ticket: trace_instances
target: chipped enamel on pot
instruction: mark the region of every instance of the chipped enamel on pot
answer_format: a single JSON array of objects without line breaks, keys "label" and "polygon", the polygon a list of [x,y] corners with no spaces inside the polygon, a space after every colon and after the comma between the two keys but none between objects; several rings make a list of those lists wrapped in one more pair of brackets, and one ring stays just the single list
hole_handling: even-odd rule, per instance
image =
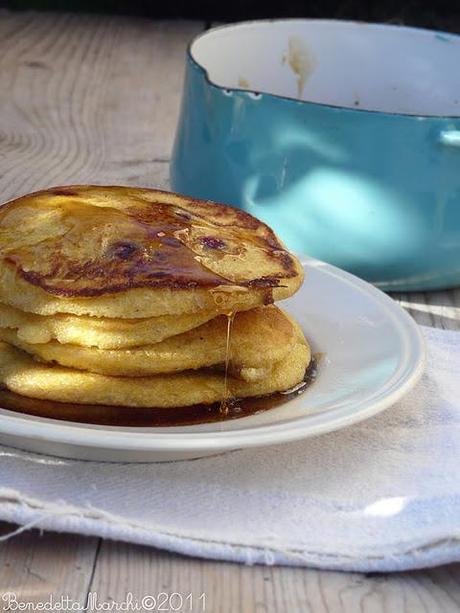
[{"label": "chipped enamel on pot", "polygon": [[177,191],[238,206],[266,221],[297,254],[308,254],[342,267],[386,289],[435,289],[460,283],[460,38],[456,36],[411,28],[330,21],[285,20],[244,23],[210,30],[193,41],[188,56],[184,95],[171,168],[172,187]]}]

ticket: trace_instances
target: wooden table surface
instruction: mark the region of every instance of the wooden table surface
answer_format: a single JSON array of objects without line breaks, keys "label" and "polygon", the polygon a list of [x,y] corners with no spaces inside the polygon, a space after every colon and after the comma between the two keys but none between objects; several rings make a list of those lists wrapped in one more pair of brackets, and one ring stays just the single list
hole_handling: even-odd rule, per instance
[{"label": "wooden table surface", "polygon": [[[71,183],[113,183],[168,187],[168,163],[178,111],[186,45],[190,38],[205,28],[202,22],[156,22],[129,18],[0,12],[0,185],[2,201],[27,192],[52,185]],[[100,602],[122,602],[128,590],[137,596],[162,592],[207,593],[206,610],[212,612],[381,612],[460,612],[460,564],[393,575],[357,574],[277,567],[247,566],[188,558],[145,547],[71,535],[38,532],[34,529],[0,542],[0,596],[7,591],[15,592],[18,600],[42,602],[52,593],[54,597],[67,596],[84,605],[89,592],[96,591]],[[460,289],[450,291],[395,295],[419,323],[450,329],[460,329]],[[0,535],[10,533],[16,527],[0,523]]]}]

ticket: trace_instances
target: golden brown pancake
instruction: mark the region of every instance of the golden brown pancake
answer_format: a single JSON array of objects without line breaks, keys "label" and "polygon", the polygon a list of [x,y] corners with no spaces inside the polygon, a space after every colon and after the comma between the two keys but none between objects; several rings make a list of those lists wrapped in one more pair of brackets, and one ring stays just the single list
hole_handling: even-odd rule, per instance
[{"label": "golden brown pancake", "polygon": [[228,388],[224,387],[224,374],[200,370],[138,378],[126,377],[114,377],[39,363],[26,353],[0,341],[0,382],[12,392],[33,398],[78,404],[96,404],[132,407],[171,408],[196,404],[210,404],[226,399],[226,389],[231,397],[240,398],[263,395],[287,390],[302,381],[307,366],[310,361],[310,351],[308,345],[298,342],[287,355],[285,359],[275,365],[267,378],[254,382],[248,382],[228,377]]},{"label": "golden brown pancake", "polygon": [[302,268],[297,259],[287,251],[270,228],[242,210],[156,190],[124,187],[71,186],[42,191],[9,202],[0,209],[0,301],[26,311],[43,315],[66,313],[113,318],[143,318],[219,309],[231,311],[265,304],[292,295],[302,283]]},{"label": "golden brown pancake", "polygon": [[[154,374],[170,373],[219,365],[223,365],[226,360],[227,348],[228,320],[226,316],[219,316],[203,325],[155,344],[126,349],[108,350],[59,343],[55,341],[41,344],[30,344],[20,339],[13,329],[0,328],[0,339],[9,343],[46,362],[54,363],[73,368],[113,376],[141,377]],[[268,375],[274,364],[282,360],[299,340],[299,334],[291,322],[280,309],[273,305],[235,314],[231,328],[229,349],[230,367],[235,376],[254,381]]]},{"label": "golden brown pancake", "polygon": [[20,310],[0,302],[0,327],[15,329],[19,339],[31,344],[48,343],[53,340],[63,344],[72,344],[87,347],[97,347],[101,349],[123,349],[160,342],[167,338],[180,334],[199,326],[216,317],[219,313],[215,311],[201,311],[194,313],[178,315],[168,315],[156,317],[138,319],[102,318],[64,314],[58,314],[51,316],[44,316]]}]

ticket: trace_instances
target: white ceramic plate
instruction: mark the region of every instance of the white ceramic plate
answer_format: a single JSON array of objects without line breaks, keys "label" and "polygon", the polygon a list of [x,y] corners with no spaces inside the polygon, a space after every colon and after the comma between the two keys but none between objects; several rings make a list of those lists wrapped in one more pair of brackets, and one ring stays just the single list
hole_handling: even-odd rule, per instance
[{"label": "white ceramic plate", "polygon": [[300,322],[314,352],[326,354],[320,363],[316,380],[306,392],[281,406],[255,415],[226,422],[166,428],[141,428],[87,425],[28,416],[0,408],[0,443],[38,452],[88,460],[149,462],[194,458],[240,448],[264,446],[291,441],[339,429],[369,417],[389,407],[414,386],[423,370],[425,355],[421,334],[411,318],[392,300],[374,287],[339,269],[309,258],[304,265],[306,277],[303,287],[295,296],[281,305]]}]

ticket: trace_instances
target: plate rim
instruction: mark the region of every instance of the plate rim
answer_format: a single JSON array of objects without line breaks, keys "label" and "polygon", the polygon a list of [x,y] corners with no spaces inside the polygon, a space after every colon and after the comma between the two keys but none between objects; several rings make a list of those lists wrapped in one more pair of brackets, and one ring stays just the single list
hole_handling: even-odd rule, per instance
[{"label": "plate rim", "polygon": [[[420,328],[405,310],[378,288],[348,272],[311,257],[303,257],[302,264],[307,273],[310,267],[321,268],[322,273],[332,276],[372,298],[384,308],[385,314],[390,317],[407,352],[404,362],[387,382],[374,400],[371,394],[356,403],[352,413],[347,412],[347,405],[331,410],[327,414],[323,411],[313,415],[309,414],[278,423],[254,426],[248,429],[235,429],[227,431],[199,432],[174,432],[173,425],[170,432],[154,432],[159,428],[148,428],[145,432],[113,429],[109,426],[91,429],[88,425],[45,418],[28,422],[25,414],[18,414],[3,408],[0,417],[0,435],[64,445],[114,451],[161,452],[215,451],[264,446],[294,441],[338,430],[366,419],[392,406],[416,384],[424,371],[426,360],[426,347]],[[386,390],[394,379],[397,385],[394,389]]]}]

